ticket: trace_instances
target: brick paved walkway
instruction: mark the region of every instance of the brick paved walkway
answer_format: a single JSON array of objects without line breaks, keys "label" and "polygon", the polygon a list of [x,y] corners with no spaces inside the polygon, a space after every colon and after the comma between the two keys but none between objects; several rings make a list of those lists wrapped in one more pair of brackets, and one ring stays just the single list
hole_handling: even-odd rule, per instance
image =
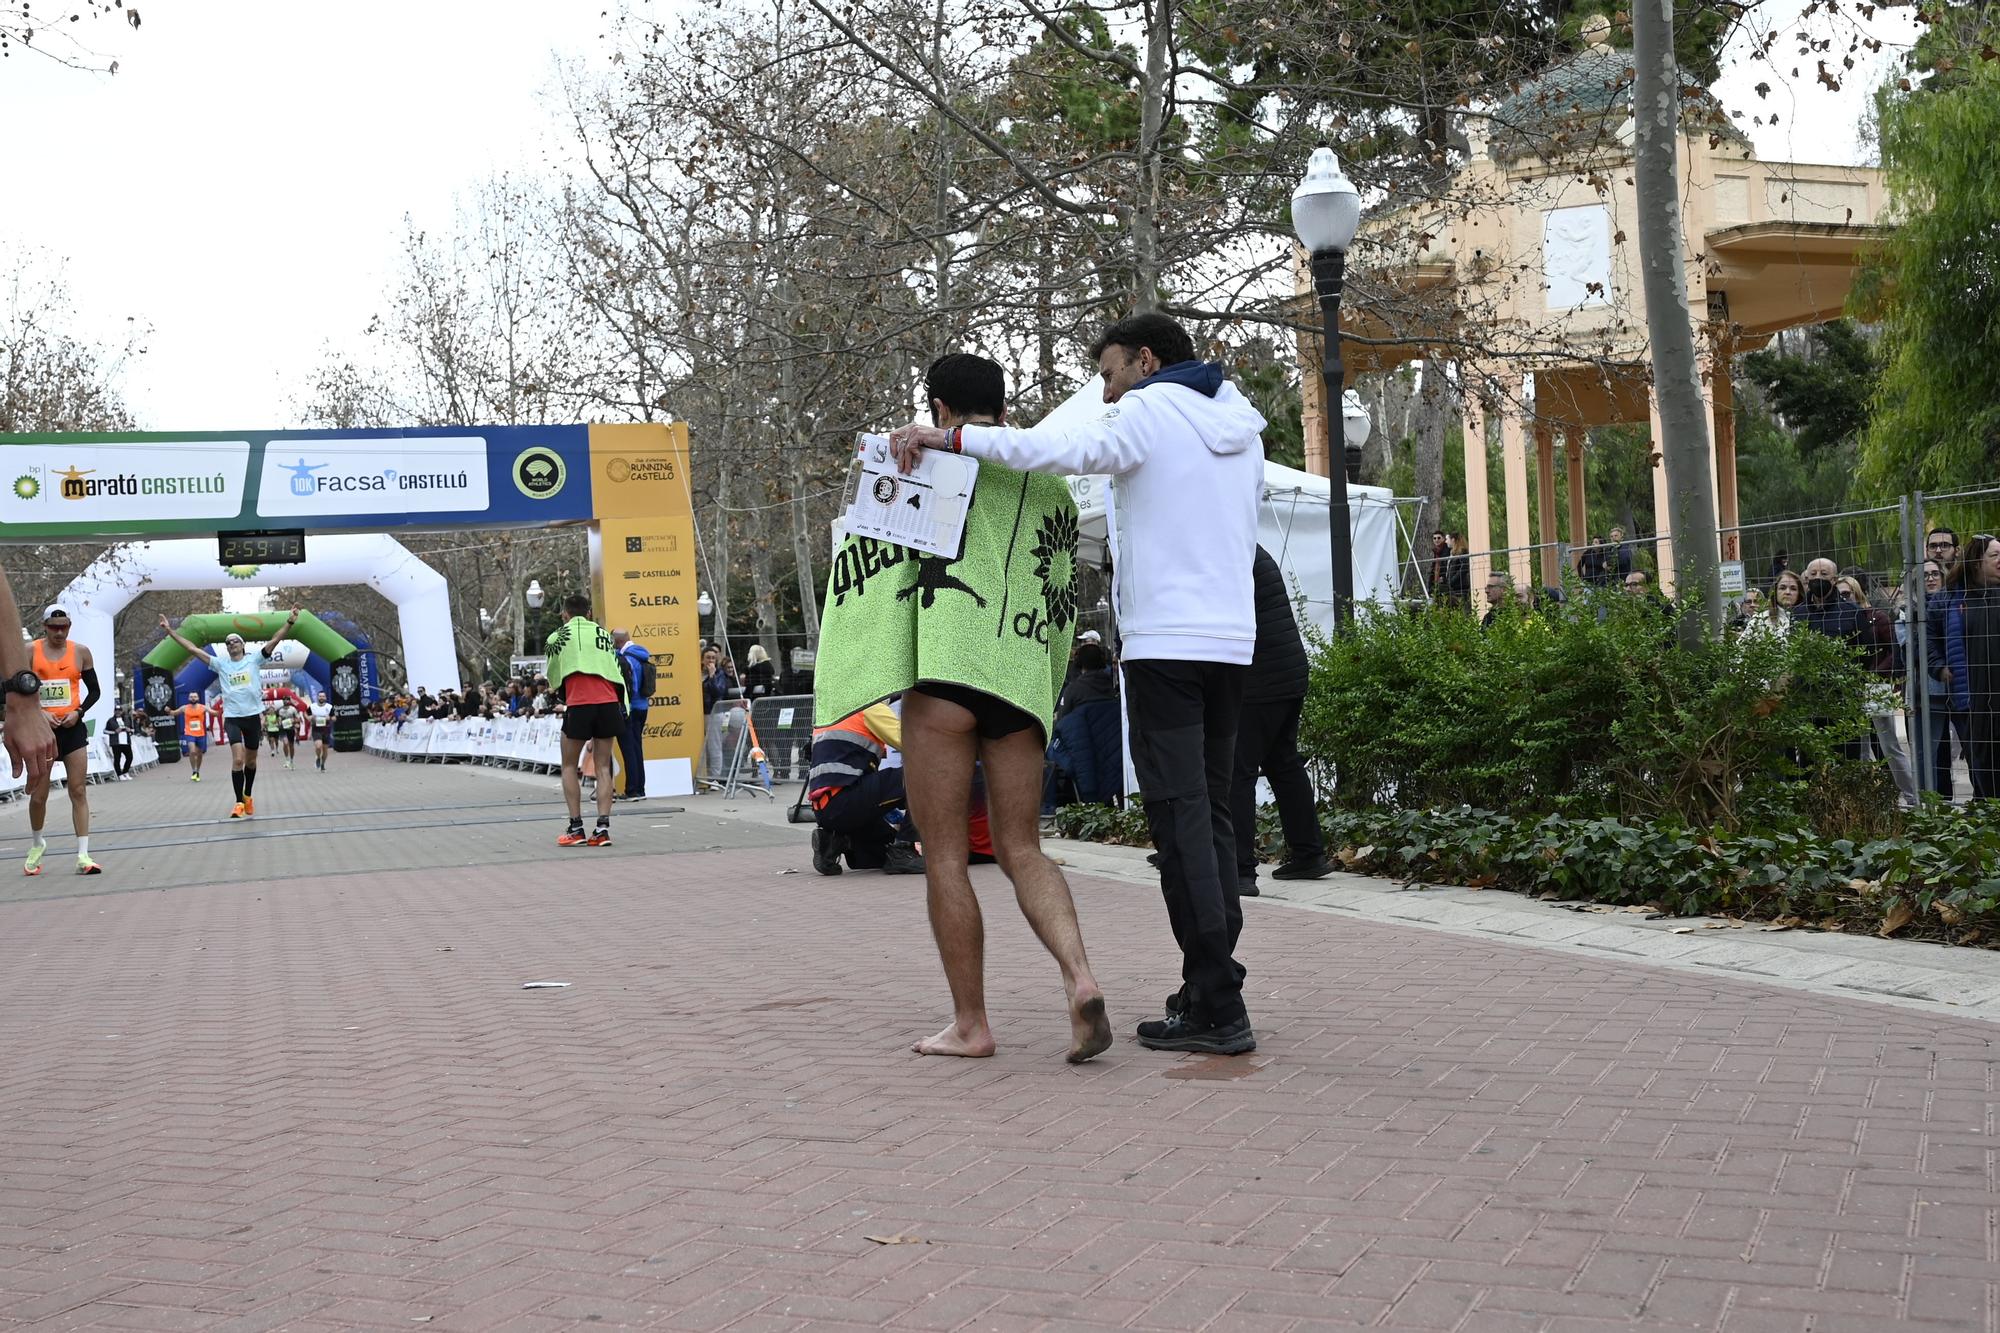
[{"label": "brick paved walkway", "polygon": [[1129,886],[1078,880],[1085,927],[1122,1039],[1097,1065],[1066,1068],[1058,983],[992,871],[981,871],[1000,1056],[970,1064],[904,1054],[946,1011],[915,882],[868,875],[817,879],[790,846],[312,878],[0,904],[0,1328],[914,1328],[1236,1328],[1884,1330],[2000,1328],[1994,1026],[1253,903],[1247,933],[1260,1052],[1237,1062],[1150,1054],[1122,1037],[1170,989],[1171,951],[1155,896]]}]

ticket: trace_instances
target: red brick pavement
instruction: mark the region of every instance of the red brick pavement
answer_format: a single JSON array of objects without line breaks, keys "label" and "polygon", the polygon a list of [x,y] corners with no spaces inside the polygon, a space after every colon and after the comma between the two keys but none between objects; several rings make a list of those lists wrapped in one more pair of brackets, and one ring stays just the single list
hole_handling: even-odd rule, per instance
[{"label": "red brick pavement", "polygon": [[[1094,1066],[1067,1068],[1057,978],[989,871],[985,876],[999,1058],[970,1064],[904,1054],[946,1011],[914,881],[777,874],[804,856],[772,851],[619,859],[587,881],[536,864],[223,886],[0,906],[8,1001],[0,1025],[0,1328],[1003,1328],[1103,1325],[1150,1329],[1777,1330],[1996,1329],[2000,1311],[1994,1027],[1254,903],[1246,949],[1261,1050],[1239,1061],[1165,1057],[1121,1037],[1172,985],[1164,921],[1149,891],[1082,881],[1077,891],[1122,1042]],[[569,991],[520,991],[543,978],[573,981]]]}]

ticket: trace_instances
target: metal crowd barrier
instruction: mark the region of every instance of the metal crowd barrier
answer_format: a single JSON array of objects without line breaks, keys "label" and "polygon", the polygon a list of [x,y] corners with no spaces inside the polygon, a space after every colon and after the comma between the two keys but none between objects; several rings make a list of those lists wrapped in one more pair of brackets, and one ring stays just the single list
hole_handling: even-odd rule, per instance
[{"label": "metal crowd barrier", "polygon": [[[707,718],[704,740],[704,787],[728,795],[750,792],[770,795],[777,785],[804,781],[810,769],[813,700],[811,695],[768,696],[752,701],[733,699],[720,702]],[[761,749],[768,774],[759,767],[754,754]]]}]

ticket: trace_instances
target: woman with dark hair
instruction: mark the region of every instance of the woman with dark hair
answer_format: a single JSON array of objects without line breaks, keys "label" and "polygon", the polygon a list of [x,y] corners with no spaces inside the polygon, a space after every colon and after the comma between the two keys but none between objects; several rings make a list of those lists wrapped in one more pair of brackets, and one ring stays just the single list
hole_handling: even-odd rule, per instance
[{"label": "woman with dark hair", "polygon": [[2000,540],[1981,533],[1968,541],[1954,579],[1961,581],[1958,601],[1947,610],[1945,618],[1946,660],[1954,709],[1966,714],[1969,731],[1967,749],[1974,798],[2000,799]]}]

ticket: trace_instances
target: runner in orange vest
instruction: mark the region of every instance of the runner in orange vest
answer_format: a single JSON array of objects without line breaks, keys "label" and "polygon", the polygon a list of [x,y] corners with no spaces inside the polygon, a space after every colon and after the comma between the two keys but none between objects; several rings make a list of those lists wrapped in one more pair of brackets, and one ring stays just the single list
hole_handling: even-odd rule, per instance
[{"label": "runner in orange vest", "polygon": [[180,710],[180,746],[182,755],[188,759],[191,767],[191,781],[199,782],[202,762],[208,746],[209,710],[197,692],[190,692],[187,705]]},{"label": "runner in orange vest", "polygon": [[[40,701],[54,731],[58,760],[63,766],[74,831],[78,841],[76,873],[89,876],[103,873],[89,853],[88,762],[86,712],[100,698],[100,688],[89,649],[68,639],[72,621],[64,608],[53,604],[44,611],[44,636],[31,644],[31,669],[40,682]],[[26,875],[39,875],[47,846],[44,824],[52,774],[46,772],[29,783],[29,821],[33,840],[23,868]]]}]

